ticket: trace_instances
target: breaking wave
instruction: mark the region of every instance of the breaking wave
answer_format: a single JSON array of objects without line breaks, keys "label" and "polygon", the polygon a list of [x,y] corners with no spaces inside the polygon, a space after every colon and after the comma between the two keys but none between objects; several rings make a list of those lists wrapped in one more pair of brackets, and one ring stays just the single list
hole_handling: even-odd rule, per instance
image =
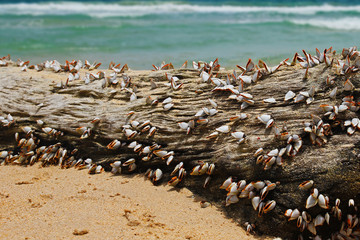
[{"label": "breaking wave", "polygon": [[291,20],[292,23],[300,25],[306,25],[315,27],[332,29],[339,30],[360,30],[360,18],[355,17],[349,18],[351,17],[344,17],[346,18],[334,19],[316,19],[296,20]]},{"label": "breaking wave", "polygon": [[234,13],[261,13],[265,12],[283,14],[312,15],[319,13],[333,13],[340,12],[345,13],[347,12],[360,13],[360,5],[348,6],[336,6],[328,4],[305,6],[250,6],[228,5],[222,5],[218,6],[214,5],[179,4],[173,3],[160,3],[127,5],[116,3],[99,3],[67,2],[47,2],[43,3],[32,3],[0,4],[0,15],[31,15],[35,16],[48,15],[76,15],[80,14],[98,18],[111,17],[135,17],[149,15],[178,14],[205,13],[217,13],[221,14]]}]

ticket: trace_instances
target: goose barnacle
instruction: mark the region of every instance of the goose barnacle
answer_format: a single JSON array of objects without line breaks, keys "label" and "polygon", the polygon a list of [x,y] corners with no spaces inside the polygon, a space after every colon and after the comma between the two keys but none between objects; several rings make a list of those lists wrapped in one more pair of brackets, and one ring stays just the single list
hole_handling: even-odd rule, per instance
[{"label": "goose barnacle", "polygon": [[247,233],[251,233],[254,232],[255,226],[255,224],[250,224],[249,222],[245,222],[244,226],[245,226]]},{"label": "goose barnacle", "polygon": [[318,197],[318,204],[321,208],[326,209],[330,208],[329,207],[329,199],[328,197],[323,195],[324,194],[320,194]]},{"label": "goose barnacle", "polygon": [[277,157],[273,156],[275,157],[271,157],[269,156],[268,158],[264,159],[264,162],[263,160],[265,167],[264,165],[264,169],[265,171],[271,169],[271,167],[276,161]]},{"label": "goose barnacle", "polygon": [[209,202],[205,201],[200,201],[200,204],[201,208],[205,208],[211,206],[211,204]]},{"label": "goose barnacle", "polygon": [[157,130],[157,128],[153,126],[153,127],[150,128],[149,131],[148,137],[154,136],[154,135]]},{"label": "goose barnacle", "polygon": [[302,182],[299,186],[299,188],[305,190],[309,189],[313,186],[314,182],[313,180],[309,180]]},{"label": "goose barnacle", "polygon": [[137,144],[134,148],[134,152],[137,152],[135,153],[140,152],[143,150],[143,145],[141,144]]},{"label": "goose barnacle", "polygon": [[163,107],[165,111],[167,111],[171,109],[174,105],[173,103],[168,103],[163,106]]},{"label": "goose barnacle", "polygon": [[147,106],[148,105],[155,106],[157,103],[158,105],[158,99],[154,99],[152,96],[148,96],[145,101],[146,101]]},{"label": "goose barnacle", "polygon": [[231,134],[237,141],[238,139],[238,142],[239,144],[244,142],[245,140],[245,133],[241,132],[242,131],[238,131],[236,132],[232,132]]},{"label": "goose barnacle", "polygon": [[218,105],[217,104],[214,100],[210,99],[207,100],[210,102],[210,103],[212,107],[216,109]]},{"label": "goose barnacle", "polygon": [[336,98],[337,88],[336,86],[330,93],[329,96],[331,99],[335,99]]},{"label": "goose barnacle", "polygon": [[2,158],[3,159],[10,155],[11,155],[11,151],[1,151],[0,154],[0,160]]},{"label": "goose barnacle", "polygon": [[192,172],[191,170],[190,175],[200,175],[200,172],[199,171],[201,167],[202,166],[198,165],[194,167],[193,166]]},{"label": "goose barnacle", "polygon": [[171,179],[168,183],[168,185],[173,186],[173,187],[177,185],[181,180],[176,176],[172,177]]},{"label": "goose barnacle", "polygon": [[95,164],[91,164],[88,171],[89,174],[95,174],[96,173],[97,165]]},{"label": "goose barnacle", "polygon": [[251,199],[252,205],[255,211],[257,211],[260,203],[261,201],[261,200],[259,196],[256,196]]},{"label": "goose barnacle", "polygon": [[246,65],[245,72],[249,72],[253,70],[255,66],[254,62],[249,58],[249,59]]},{"label": "goose barnacle", "polygon": [[129,129],[125,129],[124,132],[128,139],[130,139],[136,136],[137,135],[137,131],[136,131]]},{"label": "goose barnacle", "polygon": [[152,180],[154,183],[157,182],[162,178],[163,174],[162,170],[158,168],[158,169],[155,170],[153,176]]},{"label": "goose barnacle", "polygon": [[284,101],[288,101],[292,99],[296,96],[296,94],[290,90],[290,91],[287,92],[284,98]]},{"label": "goose barnacle", "polygon": [[32,128],[28,126],[23,127],[21,128],[23,132],[27,135],[31,133],[32,132],[33,132]]},{"label": "goose barnacle", "polygon": [[123,163],[122,162],[122,166],[125,166],[123,167],[128,166],[132,164],[135,163],[136,160],[133,158],[131,158],[129,159]]},{"label": "goose barnacle", "polygon": [[180,162],[180,163],[176,165],[174,169],[171,173],[170,176],[172,176],[176,174],[179,170],[183,168],[183,162]]},{"label": "goose barnacle", "polygon": [[177,90],[181,89],[181,88],[183,85],[183,83],[177,84],[176,83],[174,79],[172,77],[171,82],[171,86],[172,90],[176,91]]},{"label": "goose barnacle", "polygon": [[187,67],[187,65],[188,61],[186,60],[182,65],[180,68],[181,69],[186,69]]},{"label": "goose barnacle", "polygon": [[247,118],[248,116],[248,115],[244,113],[241,113],[234,116],[235,117],[230,117],[229,121],[230,120],[231,121],[242,120]]},{"label": "goose barnacle", "polygon": [[199,175],[202,175],[206,173],[209,167],[209,163],[205,162],[207,163],[203,163],[201,164],[199,169],[198,170]]},{"label": "goose barnacle", "polygon": [[329,225],[330,223],[330,214],[327,212],[326,212],[324,217],[327,224]]},{"label": "goose barnacle", "polygon": [[216,131],[212,133],[205,138],[209,139],[213,139],[218,137],[219,133],[220,132]]},{"label": "goose barnacle", "polygon": [[220,189],[226,189],[231,185],[232,181],[232,177],[230,177],[226,179],[220,187]]},{"label": "goose barnacle", "polygon": [[325,220],[325,218],[320,214],[319,214],[315,217],[314,221],[314,225],[315,227],[320,226],[322,226],[324,224]]},{"label": "goose barnacle", "polygon": [[172,155],[167,158],[166,165],[170,165],[174,158],[174,156]]},{"label": "goose barnacle", "polygon": [[115,162],[110,164],[110,165],[112,168],[111,173],[116,174],[120,174],[121,172],[121,161],[115,161]]},{"label": "goose barnacle", "polygon": [[161,158],[166,157],[164,156],[168,155],[168,152],[164,150],[159,150],[161,149],[157,150],[154,150],[153,153],[157,156]]},{"label": "goose barnacle", "polygon": [[204,182],[203,187],[204,188],[205,188],[209,185],[211,178],[211,176],[207,176]]},{"label": "goose barnacle", "polygon": [[274,121],[271,117],[271,115],[265,114],[258,116],[257,119],[262,122],[262,123],[266,125],[266,128],[269,128],[273,126],[274,122]]},{"label": "goose barnacle", "polygon": [[137,166],[135,162],[134,162],[128,165],[128,171],[131,172],[135,170]]},{"label": "goose barnacle", "polygon": [[257,181],[255,182],[251,182],[251,184],[255,189],[260,190],[264,188],[265,186],[265,182],[263,181]]},{"label": "goose barnacle", "polygon": [[107,145],[107,148],[110,149],[114,150],[118,149],[121,145],[121,142],[118,140],[116,139],[114,140]]},{"label": "goose barnacle", "polygon": [[206,170],[206,174],[211,175],[212,175],[215,169],[215,165],[216,164],[212,163],[208,166],[207,172]]},{"label": "goose barnacle", "polygon": [[276,103],[276,99],[272,97],[273,98],[268,98],[263,100],[264,103]]},{"label": "goose barnacle", "polygon": [[254,154],[254,157],[256,157],[260,155],[263,151],[263,148],[260,148],[256,150]]},{"label": "goose barnacle", "polygon": [[228,206],[235,203],[239,202],[239,199],[237,195],[228,195],[225,202],[225,206]]},{"label": "goose barnacle", "polygon": [[309,195],[309,196],[306,201],[306,209],[308,209],[312,207],[316,206],[316,205],[318,202],[317,196],[316,199],[313,195]]},{"label": "goose barnacle", "polygon": [[294,220],[298,218],[300,215],[300,211],[297,209],[291,210],[293,209],[288,209],[287,211],[286,209],[285,216],[287,216],[289,218],[288,221]]},{"label": "goose barnacle", "polygon": [[318,234],[317,233],[315,226],[313,222],[312,222],[308,224],[307,223],[307,228],[309,231],[310,232],[314,235]]},{"label": "goose barnacle", "polygon": [[350,80],[351,79],[347,79],[345,83],[344,84],[344,91],[350,91],[354,89],[354,86]]},{"label": "goose barnacle", "polygon": [[349,207],[355,207],[355,203],[354,199],[349,199],[348,204]]},{"label": "goose barnacle", "polygon": [[172,103],[172,99],[173,98],[169,97],[165,99],[165,101],[164,99],[162,103],[165,105],[169,103]]},{"label": "goose barnacle", "polygon": [[104,170],[104,168],[100,165],[98,165],[95,170],[95,173],[98,174],[103,172]]},{"label": "goose barnacle", "polygon": [[132,92],[130,96],[130,102],[135,101],[137,98],[137,94],[136,96],[135,92]]},{"label": "goose barnacle", "polygon": [[264,206],[262,211],[264,212],[262,213],[267,213],[275,208],[276,204],[276,201],[274,200],[270,200],[272,201],[268,201]]}]

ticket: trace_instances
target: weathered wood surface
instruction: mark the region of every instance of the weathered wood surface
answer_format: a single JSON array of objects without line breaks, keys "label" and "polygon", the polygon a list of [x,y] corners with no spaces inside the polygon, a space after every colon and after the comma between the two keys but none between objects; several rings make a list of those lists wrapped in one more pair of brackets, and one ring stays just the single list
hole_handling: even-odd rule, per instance
[{"label": "weathered wood surface", "polygon": [[[117,88],[117,94],[111,94],[112,87],[102,88],[101,81],[93,81],[86,86],[82,80],[73,81],[68,88],[58,89],[53,87],[62,80],[66,80],[68,73],[37,72],[33,69],[22,73],[19,67],[0,67],[0,88],[1,116],[10,113],[16,120],[15,128],[0,130],[0,149],[12,149],[15,142],[12,135],[23,126],[32,126],[44,142],[59,142],[79,149],[79,156],[91,158],[109,170],[109,163],[115,160],[125,160],[135,156],[138,167],[136,173],[143,173],[148,168],[161,168],[165,174],[163,180],[164,184],[170,179],[169,174],[177,163],[183,162],[188,173],[200,160],[215,163],[216,168],[209,185],[205,190],[203,184],[206,176],[187,176],[179,186],[185,186],[223,207],[227,192],[218,188],[227,177],[232,176],[237,180],[244,179],[248,182],[258,180],[268,180],[279,183],[275,190],[271,191],[267,198],[277,200],[275,209],[259,218],[253,209],[249,199],[241,199],[240,202],[223,208],[228,215],[242,223],[248,221],[255,224],[257,233],[293,238],[298,234],[295,221],[290,222],[283,216],[286,208],[305,210],[305,202],[310,192],[298,190],[298,185],[303,181],[312,179],[320,192],[329,196],[332,207],[336,198],[342,199],[341,206],[346,206],[348,199],[353,198],[356,204],[360,201],[359,191],[360,183],[359,132],[349,137],[341,127],[334,128],[327,144],[320,147],[311,145],[308,134],[304,133],[304,122],[311,122],[311,114],[322,117],[324,112],[318,107],[322,104],[339,105],[343,97],[351,93],[343,91],[345,76],[335,76],[333,69],[321,64],[309,69],[310,76],[307,80],[303,79],[305,70],[298,66],[284,66],[277,72],[251,85],[245,86],[245,91],[253,95],[255,104],[241,111],[248,114],[248,119],[230,122],[229,118],[240,113],[240,104],[234,100],[228,100],[229,92],[211,92],[214,86],[202,81],[197,70],[187,69],[160,71],[127,71],[137,89],[137,100],[130,102],[128,93]],[[271,114],[277,126],[281,129],[285,124],[290,134],[299,134],[303,140],[303,145],[299,153],[293,158],[285,158],[283,166],[273,166],[270,170],[264,171],[262,166],[255,164],[254,152],[261,147],[266,151],[286,146],[286,142],[274,137],[274,132],[266,128],[256,117],[262,114]],[[149,146],[155,142],[161,145],[163,149],[175,152],[173,163],[168,167],[162,159],[154,158],[148,162],[141,161],[139,156],[125,146],[117,150],[107,150],[106,145],[114,139],[129,143],[134,140]],[[178,126],[177,122],[193,120],[195,113],[203,107],[210,107],[209,98],[214,100],[218,105],[218,113],[214,116],[208,117],[209,123],[195,128],[189,135]],[[140,121],[149,120],[158,130],[154,136],[149,138],[144,134],[128,140],[122,132],[122,125],[129,123],[129,119]],[[284,96],[290,89],[297,94],[301,91],[308,91],[312,85],[316,88],[315,101],[308,105],[304,103],[284,102]],[[246,142],[239,145],[230,134],[221,134],[214,140],[205,138],[223,124],[229,124],[233,131],[243,131],[246,135]],[[101,124],[91,137],[81,140],[75,129],[81,126],[91,126],[90,121],[97,117],[101,118]],[[37,119],[43,120],[47,126],[63,131],[65,135],[53,141],[44,135],[36,124]],[[178,92],[165,85],[168,81],[164,72],[177,76],[184,85]],[[171,110],[164,112],[161,101],[168,97],[172,97],[174,106]],[[356,87],[352,94],[357,100],[360,83],[358,75],[352,75],[351,80]],[[356,112],[339,113],[338,119],[343,120],[358,116]],[[157,106],[147,105],[145,101],[149,95],[160,100]],[[326,211],[317,206],[308,210],[313,217]],[[329,92],[338,85],[337,99],[333,100],[329,99]],[[278,101],[274,104],[266,104],[261,100],[272,97]],[[325,83],[328,76],[336,79],[335,84],[330,86]],[[221,70],[219,74],[223,79],[231,71]],[[333,220],[331,227],[339,228],[341,224]],[[150,79],[156,82],[157,88],[151,89]],[[318,231],[325,233],[330,227],[322,227]],[[130,111],[136,112],[130,119],[126,114]],[[331,122],[324,117],[325,122]],[[81,70],[82,77],[85,70]]]}]

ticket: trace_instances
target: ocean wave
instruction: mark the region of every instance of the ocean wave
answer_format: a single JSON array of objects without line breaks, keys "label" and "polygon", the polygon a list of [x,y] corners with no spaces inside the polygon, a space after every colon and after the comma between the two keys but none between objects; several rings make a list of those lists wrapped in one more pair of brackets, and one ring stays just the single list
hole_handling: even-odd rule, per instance
[{"label": "ocean wave", "polygon": [[336,6],[328,4],[308,6],[295,6],[291,7],[285,6],[250,6],[228,5],[214,6],[216,5],[199,5],[183,4],[167,3],[128,5],[123,5],[115,3],[93,3],[71,2],[48,2],[44,3],[28,3],[6,4],[0,4],[0,15],[31,15],[35,16],[48,15],[66,15],[79,14],[88,15],[92,17],[97,17],[101,18],[106,17],[135,17],[148,15],[152,15],[198,13],[254,13],[271,12],[281,14],[312,15],[323,12],[353,12],[360,13],[360,5],[348,6]]},{"label": "ocean wave", "polygon": [[263,24],[279,24],[288,22],[290,21],[283,19],[285,18],[272,19],[268,18],[265,18],[261,19],[252,19],[234,20],[220,20],[219,22],[220,24],[229,25],[243,25],[256,24],[254,25]]},{"label": "ocean wave", "polygon": [[309,26],[321,28],[325,28],[335,30],[360,30],[360,18],[356,17],[346,17],[337,19],[331,18],[321,18],[313,17],[305,19],[300,19],[288,18],[284,18],[272,19],[268,18],[258,19],[236,20],[223,20],[218,23],[226,25],[258,25],[269,24],[273,25],[286,24],[286,25],[291,24]]},{"label": "ocean wave", "polygon": [[360,30],[360,18],[354,17],[351,18],[349,17],[345,18],[335,19],[309,19],[303,20],[305,19],[294,20],[290,20],[291,23],[299,25],[307,25],[315,27],[332,29],[339,30]]}]

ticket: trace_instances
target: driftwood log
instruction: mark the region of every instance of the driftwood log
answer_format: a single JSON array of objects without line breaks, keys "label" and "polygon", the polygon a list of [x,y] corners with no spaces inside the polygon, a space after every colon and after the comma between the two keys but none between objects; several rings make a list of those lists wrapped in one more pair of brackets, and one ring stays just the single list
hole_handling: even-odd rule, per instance
[{"label": "driftwood log", "polygon": [[[284,214],[287,209],[297,208],[301,211],[306,210],[314,217],[319,213],[331,212],[318,206],[305,210],[305,204],[310,192],[299,190],[298,185],[306,180],[313,180],[318,191],[330,198],[330,207],[334,206],[336,197],[341,200],[340,206],[343,210],[343,218],[346,218],[348,199],[354,199],[357,206],[360,201],[360,167],[359,132],[349,136],[342,121],[358,116],[358,113],[347,111],[338,115],[335,121],[327,119],[320,104],[340,105],[344,96],[353,95],[356,100],[359,96],[360,80],[357,74],[352,74],[350,78],[355,88],[351,91],[344,91],[344,82],[349,76],[336,76],[334,69],[322,63],[309,69],[309,77],[304,79],[305,69],[299,66],[282,66],[280,70],[250,85],[245,85],[245,91],[253,95],[255,103],[244,110],[240,110],[240,103],[227,97],[232,93],[213,91],[214,85],[202,81],[197,70],[191,69],[182,69],[154,71],[126,71],[136,89],[137,100],[130,101],[130,94],[117,87],[102,88],[100,79],[85,85],[83,80],[75,80],[65,88],[57,88],[56,85],[66,80],[69,73],[54,73],[48,70],[38,72],[34,70],[21,71],[19,67],[9,66],[0,68],[0,116],[5,116],[10,113],[17,122],[10,128],[2,127],[0,133],[0,150],[14,150],[15,141],[14,136],[15,132],[21,132],[21,127],[30,126],[44,145],[60,142],[69,149],[78,148],[77,156],[84,159],[89,157],[109,171],[111,162],[136,158],[137,168],[134,173],[143,173],[149,168],[161,168],[164,174],[162,183],[166,184],[175,165],[183,161],[188,174],[177,187],[186,187],[220,207],[227,215],[240,223],[248,222],[256,224],[256,233],[294,239],[300,233],[296,226],[296,221],[288,221]],[[267,199],[276,200],[276,208],[261,217],[255,212],[249,199],[241,199],[238,203],[225,207],[226,191],[218,188],[230,175],[235,180],[243,179],[248,182],[260,180],[269,180],[277,183],[276,188],[268,194]],[[297,134],[303,139],[303,146],[295,157],[285,157],[282,166],[273,165],[271,169],[265,171],[262,164],[257,165],[254,153],[261,146],[265,152],[286,146],[286,141],[277,138],[271,128],[267,129],[256,117],[270,113],[279,129],[286,128],[290,134]],[[115,138],[127,144],[135,140],[145,146],[157,143],[165,150],[174,152],[174,161],[168,167],[165,161],[157,157],[145,163],[133,150],[124,145],[115,151],[105,148]],[[332,135],[328,136],[328,142],[321,146],[313,145],[304,129],[304,122],[312,122],[312,116],[318,116],[332,125]],[[208,99],[214,100],[218,105],[218,113],[208,117],[209,123],[195,127],[189,134],[178,126],[178,122],[187,122],[193,119],[195,114],[204,107],[212,108]],[[152,138],[143,133],[130,140],[122,132],[122,126],[132,120],[142,122],[148,120],[158,129]],[[189,176],[191,169],[202,161],[214,163],[216,167],[207,188],[202,187],[207,176]],[[229,125],[232,131],[243,131],[246,135],[245,143],[240,144],[229,134],[221,134],[215,139],[205,138],[221,125]],[[290,90],[297,94],[301,91],[308,91],[313,85],[315,89],[314,101],[310,104],[304,102],[284,101],[285,94]],[[99,126],[87,139],[81,139],[75,129],[81,126],[91,127],[90,122],[96,117],[102,119]],[[329,237],[331,231],[339,231],[341,224],[331,213],[330,226],[317,227],[318,234]],[[47,126],[60,130],[65,134],[55,139],[48,136],[36,125],[36,120],[43,120]],[[180,90],[174,91],[168,85],[165,73],[178,77],[183,86]],[[168,97],[172,97],[174,105],[169,111],[165,111],[161,102]],[[249,115],[245,120],[232,121],[228,119],[241,112]],[[220,70],[217,77],[224,79],[233,70]],[[160,100],[157,105],[145,104],[148,96]],[[335,99],[330,99],[329,94],[336,85],[339,89]],[[263,103],[263,100],[272,97],[276,99],[276,104]],[[155,82],[158,87],[151,89],[151,81]],[[327,84],[328,77],[334,80],[332,85]],[[306,229],[303,236],[313,236]],[[88,70],[82,70],[80,72],[81,78]],[[135,112],[133,116],[126,115],[131,111]],[[106,76],[112,71],[105,70]]]}]

